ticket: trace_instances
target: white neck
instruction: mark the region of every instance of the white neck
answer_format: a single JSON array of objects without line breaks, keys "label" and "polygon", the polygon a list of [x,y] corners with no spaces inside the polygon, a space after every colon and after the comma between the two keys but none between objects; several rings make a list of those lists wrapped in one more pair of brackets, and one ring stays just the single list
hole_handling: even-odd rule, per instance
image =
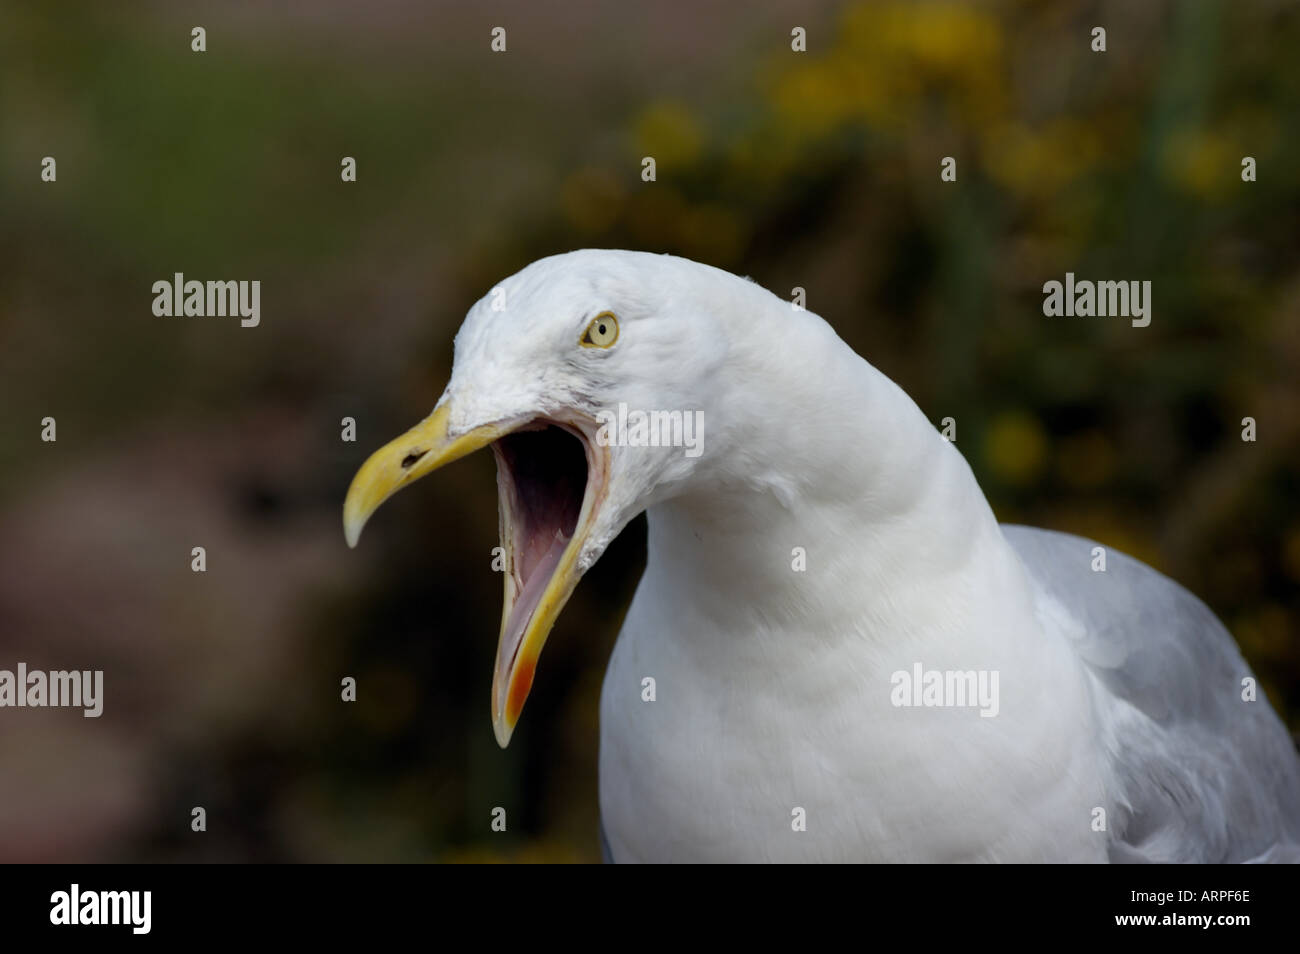
[{"label": "white neck", "polygon": [[[917,830],[931,830],[935,844],[957,845],[943,857],[993,860],[1019,837],[1003,816],[978,809],[1027,798],[1042,813],[1084,811],[1059,784],[1062,777],[1095,777],[1095,765],[1070,762],[1077,747],[1057,745],[1039,759],[1016,762],[1015,753],[1042,751],[1041,739],[1074,740],[1088,728],[1064,723],[1083,711],[1086,685],[1066,641],[1044,637],[1032,586],[959,451],[941,438],[907,395],[843,344],[823,321],[767,296],[775,305],[751,298],[743,319],[756,333],[734,332],[717,390],[727,403],[711,409],[705,453],[689,484],[648,508],[648,565],[614,651],[601,700],[601,805],[615,857],[711,860],[906,860]],[[1000,673],[999,718],[984,718],[972,708],[901,709],[891,698],[891,675],[919,663],[929,670]],[[807,840],[753,834],[779,830],[792,806],[803,806],[818,825]],[[662,704],[647,707],[641,693],[647,675],[657,678]],[[806,550],[806,570],[795,570],[796,547]],[[934,784],[940,770],[951,782]]]},{"label": "white neck", "polygon": [[[719,618],[750,615],[755,623],[784,622],[797,629],[803,616],[817,622],[818,633],[870,630],[892,641],[914,630],[941,604],[945,612],[987,613],[991,593],[1003,600],[1029,598],[1015,560],[963,456],[939,434],[905,393],[846,346],[819,317],[790,311],[788,304],[769,296],[776,307],[747,313],[748,322],[782,323],[776,333],[739,336],[768,346],[732,349],[720,391],[729,395],[727,406],[713,412],[726,419],[711,427],[708,463],[686,491],[649,509],[648,571]],[[795,571],[795,547],[805,548],[807,570]],[[937,599],[933,584],[948,580],[944,596]],[[826,618],[833,609],[847,617],[841,621]],[[925,579],[930,585],[923,591],[913,581]]]}]

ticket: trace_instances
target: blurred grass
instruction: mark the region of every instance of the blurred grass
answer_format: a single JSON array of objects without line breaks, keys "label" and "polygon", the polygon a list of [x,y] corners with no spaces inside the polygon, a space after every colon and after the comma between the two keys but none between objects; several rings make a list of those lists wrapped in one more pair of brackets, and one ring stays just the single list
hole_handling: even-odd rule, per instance
[{"label": "blurred grass", "polygon": [[[846,341],[904,387],[936,423],[946,415],[1000,518],[1086,534],[1150,562],[1201,595],[1235,633],[1276,708],[1300,729],[1300,408],[1295,386],[1300,359],[1300,128],[1300,10],[1286,3],[876,2],[728,7],[674,3],[482,11],[456,5],[145,5],[135,14],[89,2],[6,7],[0,14],[0,549],[14,576],[0,587],[0,640],[8,655],[97,645],[111,671],[144,673],[141,694],[94,726],[59,723],[69,752],[104,746],[102,730],[126,751],[116,802],[81,844],[58,840],[59,813],[21,814],[26,857],[49,859],[593,860],[599,679],[643,556],[639,523],[598,563],[562,616],[516,739],[505,754],[492,741],[486,702],[501,586],[489,566],[497,528],[491,462],[473,458],[391,505],[350,555],[336,526],[344,486],[365,453],[427,412],[448,374],[451,337],[466,307],[499,279],[539,256],[590,245],[678,252],[752,277],[784,296],[797,284]],[[262,327],[153,319],[149,284],[174,273],[263,281]],[[1040,286],[1064,275],[1152,280],[1155,318],[1145,330],[1122,321],[1044,319]],[[156,562],[199,533],[228,541],[211,559],[247,565],[157,602]],[[0,741],[3,770],[58,805],[75,795],[13,735]],[[273,651],[279,682],[247,684],[254,646]],[[97,633],[110,594],[134,612],[125,632]],[[218,821],[198,848],[184,823],[198,802]],[[73,522],[71,515],[133,513],[130,540],[113,520]],[[508,25],[509,53],[487,53],[488,29]],[[355,707],[335,701],[345,673],[362,687]],[[36,441],[45,414],[59,418],[58,444]],[[338,443],[341,416],[358,418],[358,444]],[[508,833],[488,832],[490,807],[508,807]],[[189,52],[192,25],[208,27],[208,53]],[[358,158],[359,182],[338,182],[342,156]],[[791,26],[808,28],[809,52],[789,52]],[[41,156],[58,158],[58,183],[39,182]],[[1089,30],[1107,26],[1108,52],[1089,51]],[[958,182],[939,182],[940,157],[957,159]],[[1259,421],[1258,443],[1239,440],[1244,415]],[[640,180],[642,156],[657,157],[658,182]],[[1257,158],[1258,182],[1240,181],[1243,155]],[[51,608],[84,607],[74,626]]]}]

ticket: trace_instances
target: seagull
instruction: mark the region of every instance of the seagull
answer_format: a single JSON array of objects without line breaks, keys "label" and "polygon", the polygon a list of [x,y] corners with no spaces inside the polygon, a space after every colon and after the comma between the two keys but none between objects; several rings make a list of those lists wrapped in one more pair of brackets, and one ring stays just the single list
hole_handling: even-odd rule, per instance
[{"label": "seagull", "polygon": [[[1226,629],[1200,600],[1158,571],[1094,541],[1049,530],[1000,525],[964,458],[899,387],[846,345],[823,319],[734,274],[678,257],[622,250],[582,250],[536,260],[472,306],[456,336],[451,380],[429,416],[365,460],[346,494],[343,529],[351,547],[381,502],[431,471],[489,446],[497,466],[505,599],[490,698],[496,740],[506,747],[529,692],[544,643],[577,582],[634,516],[647,513],[647,565],[608,663],[600,704],[599,798],[603,852],[616,862],[1224,862],[1300,860],[1300,756]],[[678,421],[700,425],[691,448]]]}]

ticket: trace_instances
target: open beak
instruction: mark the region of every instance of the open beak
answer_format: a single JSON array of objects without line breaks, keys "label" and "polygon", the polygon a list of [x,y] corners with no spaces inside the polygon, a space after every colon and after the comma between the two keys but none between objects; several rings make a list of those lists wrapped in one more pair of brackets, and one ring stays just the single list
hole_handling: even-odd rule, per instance
[{"label": "open beak", "polygon": [[489,444],[497,461],[501,543],[505,556],[505,596],[492,691],[493,727],[499,745],[506,748],[530,690],[539,654],[559,614],[580,578],[579,557],[607,493],[608,450],[593,441],[594,424],[579,416],[564,420],[542,417],[481,426],[452,437],[448,432],[449,408],[444,404],[418,425],[374,453],[354,476],[344,504],[344,531],[349,546],[355,546],[367,520],[389,496],[428,473]]}]

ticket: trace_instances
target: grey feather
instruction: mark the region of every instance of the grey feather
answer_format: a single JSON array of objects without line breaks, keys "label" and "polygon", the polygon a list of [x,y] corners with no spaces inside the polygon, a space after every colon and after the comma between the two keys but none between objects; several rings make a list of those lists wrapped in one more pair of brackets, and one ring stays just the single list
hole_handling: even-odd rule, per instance
[{"label": "grey feather", "polygon": [[1109,729],[1117,814],[1109,820],[1111,861],[1187,862],[1300,861],[1300,757],[1289,734],[1261,692],[1256,701],[1243,701],[1243,678],[1254,678],[1228,631],[1199,598],[1150,567],[1107,547],[1105,571],[1091,570],[1093,540],[1022,526],[1002,527],[1032,577],[1083,625],[1075,650],[1095,678],[1095,703]]},{"label": "grey feather", "polygon": [[611,864],[615,863],[609,846],[608,839],[605,832],[603,820],[598,819],[598,831],[600,843],[602,864]]}]

